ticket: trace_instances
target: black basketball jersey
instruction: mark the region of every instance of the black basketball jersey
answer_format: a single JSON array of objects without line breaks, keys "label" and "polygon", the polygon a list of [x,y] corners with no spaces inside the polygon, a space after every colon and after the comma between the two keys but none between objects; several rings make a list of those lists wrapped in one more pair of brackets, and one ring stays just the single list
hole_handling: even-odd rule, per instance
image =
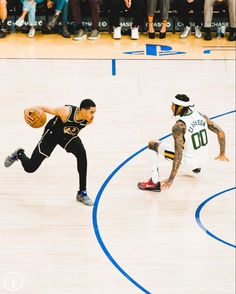
[{"label": "black basketball jersey", "polygon": [[58,136],[70,139],[71,138],[78,135],[79,131],[85,127],[88,123],[89,122],[85,120],[81,120],[77,121],[76,118],[76,114],[79,108],[75,106],[71,105],[64,105],[68,107],[69,107],[70,113],[68,119],[64,122],[62,122],[61,118],[57,116],[56,116],[49,121],[49,128],[55,132],[56,132]]}]

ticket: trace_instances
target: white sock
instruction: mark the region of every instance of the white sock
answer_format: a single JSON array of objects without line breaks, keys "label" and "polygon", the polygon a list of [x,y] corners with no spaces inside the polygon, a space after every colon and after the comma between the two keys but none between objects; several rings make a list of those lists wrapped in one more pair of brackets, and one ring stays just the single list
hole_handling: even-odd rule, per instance
[{"label": "white sock", "polygon": [[153,183],[155,183],[159,182],[159,174],[158,165],[159,167],[158,162],[158,155],[155,151],[148,149],[149,163],[150,161],[151,171],[152,171],[151,176]]}]

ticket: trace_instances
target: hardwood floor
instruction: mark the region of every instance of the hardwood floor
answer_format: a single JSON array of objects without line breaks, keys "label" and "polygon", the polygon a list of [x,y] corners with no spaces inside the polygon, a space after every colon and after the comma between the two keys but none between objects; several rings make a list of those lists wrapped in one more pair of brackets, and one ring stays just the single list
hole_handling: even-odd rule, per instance
[{"label": "hardwood floor", "polygon": [[[170,34],[167,39],[150,41],[143,35],[139,41],[131,41],[127,36],[116,42],[105,33],[96,42],[64,40],[60,35],[44,36],[38,35],[32,40],[21,34],[13,34],[0,41],[0,87],[1,91],[0,104],[2,112],[0,118],[0,159],[2,163],[0,170],[0,293],[45,294],[145,293],[162,294],[234,294],[235,285],[235,65],[233,45],[226,40],[213,40],[207,43],[192,36],[186,40],[180,40],[177,35]],[[210,135],[210,152],[206,166],[198,176],[180,171],[171,189],[162,193],[145,192],[137,189],[137,182],[150,176],[147,154],[145,147],[149,139],[162,138],[170,133],[174,121],[170,109],[170,98],[179,93],[185,93],[191,97],[197,109],[214,119],[226,131],[228,163],[216,162],[214,158],[220,149],[215,134]],[[94,123],[82,131],[80,135],[87,151],[88,161],[88,193],[95,201],[95,207],[87,207],[75,200],[78,182],[75,159],[58,146],[51,157],[44,162],[38,171],[32,174],[24,173],[19,161],[7,170],[3,165],[6,156],[21,145],[29,156],[41,136],[43,129],[31,129],[23,120],[23,109],[32,105],[60,106],[67,103],[77,105],[85,98],[91,98],[97,103],[97,111]],[[156,55],[146,55],[146,43],[171,46],[173,50],[160,50],[167,52],[183,51],[187,53],[161,56],[158,48]],[[160,172],[162,180],[168,176],[171,166],[169,162],[160,159]],[[200,205],[216,194],[201,209],[196,220],[195,214]],[[143,51],[142,55],[124,54],[131,51]],[[202,52],[212,46],[213,50],[209,55]],[[171,144],[171,138],[165,138],[162,144]]]},{"label": "hardwood floor", "polygon": [[[8,35],[6,38],[0,40],[0,58],[60,58],[93,59],[141,59],[203,59],[235,59],[235,42],[229,42],[226,37],[219,40],[214,38],[210,41],[205,41],[202,39],[196,39],[193,35],[185,39],[180,39],[178,34],[168,33],[166,39],[148,39],[145,34],[140,35],[140,40],[131,40],[129,36],[123,36],[121,40],[114,40],[110,34],[106,33],[101,33],[100,39],[93,41],[85,39],[80,41],[75,41],[72,39],[64,39],[60,34],[44,35],[37,31],[35,38],[28,38],[27,34],[17,33]],[[160,54],[161,48],[157,47],[157,55],[147,55],[146,44],[153,45],[159,45],[172,47],[172,54],[169,52],[164,52]],[[176,51],[185,53],[183,54],[173,54]],[[133,54],[124,54],[124,52],[133,52]],[[143,53],[139,51],[144,51]]]}]

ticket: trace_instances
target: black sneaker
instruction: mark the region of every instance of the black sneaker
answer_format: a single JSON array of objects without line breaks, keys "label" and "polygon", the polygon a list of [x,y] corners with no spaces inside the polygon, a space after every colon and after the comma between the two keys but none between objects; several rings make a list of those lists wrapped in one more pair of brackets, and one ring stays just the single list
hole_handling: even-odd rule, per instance
[{"label": "black sneaker", "polygon": [[6,31],[5,31],[1,29],[0,30],[0,38],[5,38],[6,36]]},{"label": "black sneaker", "polygon": [[61,33],[64,38],[70,38],[71,36],[68,30],[68,28],[66,24],[63,24],[62,27],[62,33]]},{"label": "black sneaker", "polygon": [[204,40],[209,40],[207,41],[212,40],[211,28],[204,28],[204,32],[205,32],[204,36]]},{"label": "black sneaker", "polygon": [[58,21],[59,15],[53,15],[51,20],[48,22],[47,27],[50,31],[53,30],[58,23]]},{"label": "black sneaker", "polygon": [[3,24],[0,19],[0,38],[2,38],[6,37],[6,20]]},{"label": "black sneaker", "polygon": [[201,172],[201,168],[197,168],[191,171],[195,173],[200,173]]},{"label": "black sneaker", "polygon": [[236,41],[236,28],[231,28],[230,26],[230,33],[229,31],[228,41]]}]

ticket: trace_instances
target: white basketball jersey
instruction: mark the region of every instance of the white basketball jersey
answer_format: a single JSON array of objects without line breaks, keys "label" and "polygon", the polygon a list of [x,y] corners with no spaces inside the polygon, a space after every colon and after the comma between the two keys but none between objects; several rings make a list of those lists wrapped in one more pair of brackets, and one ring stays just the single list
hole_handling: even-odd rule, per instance
[{"label": "white basketball jersey", "polygon": [[192,169],[198,168],[202,166],[206,161],[208,154],[208,132],[207,121],[198,111],[194,111],[190,114],[185,116],[180,117],[180,121],[184,122],[186,126],[186,132],[184,136],[185,141],[183,153],[183,157],[182,161],[184,165],[186,165]]}]

